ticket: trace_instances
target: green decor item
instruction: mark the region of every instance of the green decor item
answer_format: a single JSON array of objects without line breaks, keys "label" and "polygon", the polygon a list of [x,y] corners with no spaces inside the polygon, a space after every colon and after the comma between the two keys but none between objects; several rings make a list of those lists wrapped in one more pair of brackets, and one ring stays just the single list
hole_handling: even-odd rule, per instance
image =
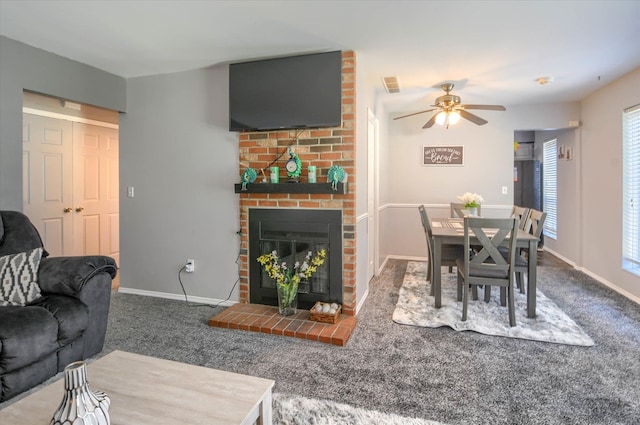
[{"label": "green decor item", "polygon": [[270,179],[271,183],[279,183],[279,167],[277,166],[271,166],[270,169]]},{"label": "green decor item", "polygon": [[337,190],[337,184],[345,179],[346,175],[345,171],[341,166],[334,165],[329,168],[327,175],[328,182],[331,183],[332,188],[334,191]]},{"label": "green decor item", "polygon": [[276,250],[262,255],[256,259],[263,267],[269,277],[275,281],[278,294],[279,313],[285,316],[294,314],[297,306],[297,299],[298,287],[301,279],[309,279],[325,261],[326,254],[326,250],[322,249],[314,256],[310,250],[301,264],[298,260],[293,264],[289,264],[285,261],[281,261]]},{"label": "green decor item", "polygon": [[248,168],[243,172],[242,177],[242,189],[240,190],[246,191],[247,189],[246,187],[247,183],[254,183],[257,177],[257,172],[252,168]]},{"label": "green decor item", "polygon": [[308,183],[316,183],[317,170],[316,166],[308,166]]},{"label": "green decor item", "polygon": [[301,173],[302,169],[302,165],[301,161],[296,153],[289,147],[289,151],[290,159],[287,161],[286,166],[287,173],[290,179],[296,182]]}]

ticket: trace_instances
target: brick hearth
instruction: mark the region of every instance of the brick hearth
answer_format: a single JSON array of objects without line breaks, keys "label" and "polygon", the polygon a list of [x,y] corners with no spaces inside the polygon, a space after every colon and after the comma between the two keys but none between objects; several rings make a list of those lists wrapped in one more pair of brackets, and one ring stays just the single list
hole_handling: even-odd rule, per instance
[{"label": "brick hearth", "polygon": [[244,304],[240,303],[231,306],[209,320],[209,326],[216,327],[234,329],[272,334],[293,337],[327,343],[344,347],[356,325],[356,317],[341,314],[336,324],[327,324],[308,320],[311,313],[307,310],[297,310],[296,314],[285,317],[279,314],[278,307],[255,304]]}]

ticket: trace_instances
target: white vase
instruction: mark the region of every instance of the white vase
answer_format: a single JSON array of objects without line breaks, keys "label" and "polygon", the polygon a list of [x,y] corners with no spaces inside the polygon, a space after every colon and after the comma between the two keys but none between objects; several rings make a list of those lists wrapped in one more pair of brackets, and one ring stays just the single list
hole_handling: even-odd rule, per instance
[{"label": "white vase", "polygon": [[465,216],[475,217],[479,216],[477,214],[477,207],[470,207],[462,210]]},{"label": "white vase", "polygon": [[52,419],[49,425],[110,425],[110,418],[108,412],[110,404],[110,398],[103,392],[90,390],[88,384],[86,372],[86,365],[84,361],[78,361],[70,364],[64,369],[65,377],[65,393],[62,402],[54,414]]}]

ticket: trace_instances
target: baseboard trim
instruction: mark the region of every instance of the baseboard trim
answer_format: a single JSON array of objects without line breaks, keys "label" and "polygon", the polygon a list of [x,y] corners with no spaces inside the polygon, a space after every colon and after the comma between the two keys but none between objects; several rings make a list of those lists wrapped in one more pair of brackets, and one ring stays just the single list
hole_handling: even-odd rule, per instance
[{"label": "baseboard trim", "polygon": [[559,259],[572,266],[573,268],[578,269],[578,267],[576,263],[551,249],[547,248],[549,247],[544,246],[542,249],[547,252],[551,254]]},{"label": "baseboard trim", "polygon": [[369,289],[367,289],[360,300],[361,301],[357,303],[356,308],[356,313],[355,311],[356,317],[363,306],[369,294]]},{"label": "baseboard trim", "polygon": [[[185,301],[185,297],[184,295],[144,290],[128,288],[120,286],[118,292],[137,295],[176,300]],[[236,304],[236,301],[227,301],[202,297],[188,296],[187,297],[188,302],[196,304],[201,304],[225,306],[230,306]]]}]

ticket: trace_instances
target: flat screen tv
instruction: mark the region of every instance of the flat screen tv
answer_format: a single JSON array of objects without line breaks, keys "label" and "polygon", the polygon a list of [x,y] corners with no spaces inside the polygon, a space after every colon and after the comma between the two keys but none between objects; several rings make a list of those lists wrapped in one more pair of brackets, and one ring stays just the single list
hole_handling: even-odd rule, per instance
[{"label": "flat screen tv", "polygon": [[341,125],[341,81],[342,55],[340,51],[312,54],[231,64],[229,68],[229,131],[251,130],[255,131],[283,129],[332,127]]}]

